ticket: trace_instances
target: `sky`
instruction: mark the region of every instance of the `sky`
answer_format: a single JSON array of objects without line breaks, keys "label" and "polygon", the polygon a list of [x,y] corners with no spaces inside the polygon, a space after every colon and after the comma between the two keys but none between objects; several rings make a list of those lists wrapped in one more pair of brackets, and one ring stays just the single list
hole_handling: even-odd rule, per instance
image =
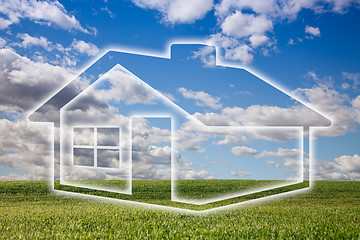
[{"label": "sky", "polygon": [[[197,121],[214,126],[309,124],[317,121],[311,110],[245,71],[215,66],[217,61],[251,70],[332,120],[332,126],[315,132],[313,161],[315,172],[313,178],[319,180],[360,180],[359,132],[360,108],[360,2],[351,0],[251,1],[222,0],[168,1],[141,0],[125,1],[0,1],[0,130],[0,180],[26,180],[48,179],[51,174],[51,146],[53,131],[51,127],[28,122],[28,116],[43,103],[80,74],[109,49],[120,49],[164,55],[171,43],[178,41],[199,41],[217,47],[216,58],[213,47],[198,46],[173,48],[173,60],[127,55],[110,55],[110,60],[103,63],[112,69],[107,73],[97,70],[81,76],[72,86],[77,92],[85,89],[64,111],[69,115],[69,126],[84,125],[86,113],[93,117],[93,123],[105,123],[109,116],[116,116],[107,124],[129,123],[123,110],[136,108],[160,113],[161,106],[166,107],[177,120],[174,126],[177,142],[176,162],[179,178],[228,178],[273,179],[274,175],[286,180],[298,175],[299,157],[301,150],[296,140],[297,130],[271,132],[205,129],[188,120],[176,106],[180,106]],[[169,168],[171,125],[164,117],[133,120],[133,148],[138,149],[134,175],[141,179],[168,178]],[[106,161],[98,163],[104,166],[119,166],[115,160],[121,149],[116,143],[98,152]],[[76,173],[79,180],[86,176],[113,179],[114,174],[86,168],[82,174]],[[56,121],[58,113],[51,103],[39,116]],[[78,165],[90,163],[79,153],[87,151],[75,150]],[[125,68],[110,65],[111,58],[119,60]],[[126,128],[120,135],[119,145],[126,143]],[[95,131],[99,139],[106,130],[104,126]],[[70,179],[74,177],[71,169],[63,175]],[[127,168],[123,166],[120,176],[126,178]],[[60,136],[55,125],[54,141]],[[88,129],[91,137],[95,130]],[[95,85],[88,86],[99,78]],[[154,93],[153,88],[162,94]]]}]

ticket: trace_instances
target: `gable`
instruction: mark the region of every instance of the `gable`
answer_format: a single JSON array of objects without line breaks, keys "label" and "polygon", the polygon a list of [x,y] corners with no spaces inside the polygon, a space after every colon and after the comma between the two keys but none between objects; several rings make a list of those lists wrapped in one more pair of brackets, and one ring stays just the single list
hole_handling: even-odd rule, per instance
[{"label": "gable", "polygon": [[114,124],[124,122],[126,118],[134,116],[163,116],[180,118],[185,119],[190,115],[161,93],[154,89],[122,67],[118,63],[117,65],[93,83],[64,106],[61,109],[62,112],[66,112],[67,118],[71,118],[73,122],[85,123],[89,122],[101,124]]}]

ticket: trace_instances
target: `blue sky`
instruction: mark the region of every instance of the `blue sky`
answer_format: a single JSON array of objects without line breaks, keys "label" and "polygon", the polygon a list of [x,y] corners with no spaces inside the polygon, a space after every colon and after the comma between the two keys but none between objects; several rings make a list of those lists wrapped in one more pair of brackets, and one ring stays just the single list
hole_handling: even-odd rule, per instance
[{"label": "blue sky", "polygon": [[[360,159],[359,155],[360,91],[360,17],[359,1],[328,0],[324,1],[286,1],[281,5],[276,1],[244,1],[226,0],[214,2],[210,0],[186,1],[147,1],[143,0],[123,1],[32,1],[3,1],[0,8],[0,43],[1,51],[0,82],[0,111],[2,115],[0,128],[3,132],[0,142],[0,179],[47,179],[49,174],[49,129],[45,130],[26,121],[26,116],[48,97],[76,76],[108,48],[136,49],[140,52],[143,48],[148,52],[163,52],[172,41],[180,39],[198,39],[218,47],[222,61],[251,69],[276,83],[331,118],[334,126],[318,133],[316,139],[316,178],[331,180],[360,180]],[[191,114],[212,112],[224,115],[223,108],[235,105],[225,97],[237,91],[246,94],[240,86],[227,84],[221,89],[212,85],[201,87],[200,83],[192,85],[185,82],[171,89],[171,85],[162,89],[192,110]],[[268,99],[263,95],[256,104],[291,107],[293,103],[279,96]],[[213,70],[211,54],[199,51],[197,57],[193,56],[210,75]],[[273,154],[278,164],[287,164],[274,149]],[[199,91],[207,92],[207,103],[201,97]],[[48,116],[52,116],[54,109],[48,109]],[[222,104],[221,108],[211,108],[216,104]]]}]

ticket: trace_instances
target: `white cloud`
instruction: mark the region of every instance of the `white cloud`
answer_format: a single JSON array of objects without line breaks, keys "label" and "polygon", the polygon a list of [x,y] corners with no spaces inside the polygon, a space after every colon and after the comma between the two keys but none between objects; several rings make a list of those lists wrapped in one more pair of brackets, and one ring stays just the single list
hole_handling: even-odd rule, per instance
[{"label": "white cloud", "polygon": [[[276,51],[276,38],[272,44],[268,35],[272,33],[273,25],[284,22],[284,20],[292,21],[296,19],[300,11],[304,9],[310,9],[316,14],[327,12],[344,13],[352,6],[360,6],[359,0],[328,0],[324,1],[320,0],[291,0],[287,1],[273,0],[260,0],[256,1],[248,0],[221,0],[215,6],[215,16],[220,29],[209,37],[209,42],[216,42],[216,45],[224,48],[225,59],[239,61],[248,64],[252,62],[254,54],[258,53],[253,50],[261,46],[263,47],[258,51],[267,57],[271,51]],[[199,0],[195,1],[189,0],[167,0],[163,1],[155,0],[131,0],[138,6],[142,8],[156,10],[162,14],[162,21],[169,23],[191,23],[198,19],[203,18],[207,12],[213,8],[213,0]],[[320,36],[320,29],[313,27],[307,26],[307,30],[311,36]],[[214,62],[205,58],[204,64]],[[294,44],[294,40],[290,39],[289,45]],[[301,37],[297,41],[302,42]]]},{"label": "white cloud", "polygon": [[311,71],[309,72],[305,75],[305,76],[315,81],[319,81],[320,80],[317,76],[315,72]]},{"label": "white cloud", "polygon": [[352,100],[351,104],[353,109],[354,109],[355,117],[356,120],[359,125],[360,123],[360,95],[358,96]]},{"label": "white cloud", "polygon": [[97,46],[91,43],[88,43],[81,40],[74,39],[71,45],[71,48],[78,52],[82,54],[85,54],[89,56],[96,56],[99,52],[99,50]]},{"label": "white cloud", "polygon": [[227,134],[224,138],[224,139],[218,141],[213,144],[220,145],[234,144],[243,143],[250,143],[249,139],[244,135],[233,135]]},{"label": "white cloud", "polygon": [[181,129],[177,130],[174,136],[174,139],[177,143],[177,148],[182,151],[190,151],[201,152],[205,152],[205,149],[200,146],[201,144],[202,143],[208,140],[208,135],[200,131],[195,131],[197,130],[191,131],[194,129],[185,129],[190,126],[188,125],[194,125],[190,122],[188,122],[185,127],[184,124]]},{"label": "white cloud", "polygon": [[[215,14],[218,23],[221,27],[222,32],[219,33],[234,37],[238,42],[237,46],[245,45],[249,41],[251,45],[254,49],[260,46],[265,46],[261,50],[261,54],[268,55],[270,51],[275,51],[277,47],[273,47],[267,35],[272,32],[274,24],[281,23],[285,20],[294,21],[297,17],[299,12],[304,9],[314,10],[315,14],[327,12],[331,12],[342,13],[346,12],[348,8],[354,5],[360,6],[360,3],[356,0],[327,0],[326,2],[319,0],[292,0],[288,1],[270,0],[262,0],[258,1],[246,0],[221,0],[215,7]],[[245,57],[230,58],[235,55],[233,50],[235,47],[230,48],[225,48],[225,56],[228,51],[232,51],[232,53],[228,53],[228,59],[239,60],[243,62],[250,63],[252,59],[250,56],[250,51],[242,51],[243,54],[238,54]],[[312,36],[320,36],[320,29],[308,26],[306,31]],[[294,40],[289,40],[289,45],[294,44]],[[227,39],[222,38],[221,41],[227,41]],[[252,12],[251,14],[243,13],[245,12]]]},{"label": "white cloud", "polygon": [[[144,118],[136,118],[132,125],[133,129],[133,142],[132,140],[133,148],[133,177],[139,179],[170,179],[170,175],[171,149],[170,144],[171,138],[171,134],[169,130],[151,126]],[[178,179],[206,179],[213,178],[213,174],[205,170],[196,170],[192,162],[189,161],[185,158],[177,151],[174,152],[174,160],[176,163],[176,175]],[[184,140],[191,142],[190,138],[184,138]]]},{"label": "white cloud", "polygon": [[344,172],[347,172],[351,174],[353,173],[356,174],[360,174],[360,156],[356,154],[352,155],[354,156],[344,155],[343,155],[337,158],[335,158],[335,161],[338,165],[338,169]]},{"label": "white cloud", "polygon": [[207,125],[214,125],[213,122],[218,123],[222,122],[221,125],[255,126],[298,126],[307,125],[324,124],[323,119],[318,117],[317,113],[306,107],[300,105],[296,105],[288,108],[283,108],[274,106],[260,105],[252,105],[247,108],[235,107],[227,107],[221,110],[221,114],[207,113],[203,114],[199,113],[195,113],[194,116],[195,117]]},{"label": "white cloud", "polygon": [[280,164],[279,164],[274,161],[270,160],[266,160],[266,164],[271,165],[272,165],[276,168],[280,168],[281,167]]},{"label": "white cloud", "polygon": [[160,93],[170,100],[174,102],[178,101],[177,100],[171,93],[163,92]]},{"label": "white cloud", "polygon": [[213,109],[218,109],[222,107],[222,105],[223,104],[219,103],[220,99],[219,97],[214,97],[207,93],[203,91],[196,91],[188,90],[185,88],[178,88],[178,90],[177,91],[181,93],[184,98],[196,100],[196,103],[194,103],[198,106],[205,106],[209,107]]},{"label": "white cloud", "polygon": [[359,6],[360,4],[357,0],[326,0],[327,5],[321,0],[291,0],[287,1],[269,0],[261,0],[257,1],[247,0],[223,0],[215,6],[215,13],[219,18],[223,18],[228,15],[235,10],[251,10],[259,14],[263,14],[274,19],[287,19],[294,20],[302,9],[308,9],[312,10],[316,13],[332,12],[341,13],[345,13],[350,6],[355,5]]},{"label": "white cloud", "polygon": [[97,46],[91,43],[88,43],[81,40],[74,39],[72,43],[68,47],[64,47],[64,46],[58,43],[54,43],[50,41],[46,38],[42,36],[37,37],[31,36],[26,33],[19,33],[16,37],[22,39],[22,42],[12,43],[11,46],[15,46],[25,48],[30,48],[35,46],[39,46],[43,48],[48,52],[51,52],[51,54],[47,55],[43,52],[37,51],[35,52],[35,56],[31,56],[33,60],[37,60],[42,62],[46,62],[67,67],[72,67],[76,66],[77,61],[76,57],[79,53],[81,54],[85,54],[89,56],[95,56],[100,52]]},{"label": "white cloud", "polygon": [[259,159],[262,158],[273,157],[290,158],[298,157],[301,155],[301,151],[297,149],[287,149],[279,148],[278,147],[277,152],[267,151],[265,150],[261,152],[262,153],[256,155],[255,158]]},{"label": "white cloud", "polygon": [[253,58],[253,49],[247,45],[243,43],[241,43],[238,39],[219,33],[211,35],[207,41],[209,45],[214,45],[224,49],[225,51],[225,56],[224,54],[225,59],[231,60],[240,61],[245,64],[249,64],[252,62]]},{"label": "white cloud", "polygon": [[354,109],[347,105],[348,100],[348,96],[340,93],[334,89],[330,88],[323,84],[321,84],[311,88],[297,89],[292,93],[299,96],[304,99],[307,99],[311,104],[311,105],[325,113],[331,118],[333,124],[329,128],[321,130],[317,130],[316,134],[322,136],[326,136],[331,137],[344,135],[345,133],[354,129],[354,123],[355,116]]},{"label": "white cloud", "polygon": [[[318,117],[317,113],[305,106],[301,105],[290,106],[287,108],[282,108],[274,106],[258,105],[253,105],[246,108],[234,107],[228,107],[221,109],[221,113],[196,113],[192,115],[205,124],[211,126],[217,125],[220,126],[300,126],[313,126],[329,124],[322,119]],[[343,94],[321,83],[310,88],[299,88],[291,92],[296,96],[307,101],[311,107],[319,110],[331,119],[332,123],[331,127],[316,131],[316,135],[331,137],[340,136],[355,129],[357,123],[360,117],[359,97],[351,99],[345,94]],[[276,140],[283,141],[287,139],[292,139],[298,135],[271,132],[267,135],[262,136],[270,137],[272,133]],[[311,76],[317,79],[317,81],[321,82],[314,72]],[[258,134],[253,135],[258,137]]]},{"label": "white cloud", "polygon": [[20,46],[24,48],[27,48],[33,46],[40,46],[47,50],[48,51],[52,51],[52,46],[51,48],[52,42],[48,41],[47,38],[43,37],[44,36],[37,37],[33,37],[26,33],[22,33],[24,34],[17,34],[17,38],[21,38],[22,40],[22,42],[18,44]]},{"label": "white cloud", "polygon": [[243,9],[250,9],[257,13],[261,13],[262,14],[272,12],[276,7],[275,1],[273,0],[254,1],[248,0],[239,1],[237,0],[224,0],[220,2],[215,6],[215,15],[221,18],[230,14],[232,9],[242,10]]},{"label": "white cloud", "polygon": [[206,14],[209,11],[213,8],[213,0],[166,0],[162,1],[154,0],[132,0],[137,6],[142,8],[149,9],[153,9],[159,11],[162,15],[163,21],[174,24],[179,23],[193,23],[195,20],[202,19]]},{"label": "white cloud", "polygon": [[223,34],[219,33],[211,35],[210,35],[208,40],[207,41],[209,45],[211,45],[218,46],[225,49],[231,49],[239,45],[239,42],[235,38],[227,36]]},{"label": "white cloud", "polygon": [[349,88],[351,86],[347,83],[342,83],[341,86],[341,88],[345,90]]},{"label": "white cloud", "polygon": [[295,43],[293,39],[289,39],[288,45],[295,45]]},{"label": "white cloud", "polygon": [[0,48],[2,48],[6,46],[6,40],[0,37]]},{"label": "white cloud", "polygon": [[250,36],[249,40],[251,44],[251,45],[253,48],[257,48],[257,47],[265,45],[269,42],[269,38],[267,36],[263,35],[260,35],[257,34]]},{"label": "white cloud", "polygon": [[115,14],[108,9],[108,7],[104,7],[102,8],[101,9],[101,10],[108,13],[111,18],[115,18]]},{"label": "white cloud", "polygon": [[[130,105],[138,103],[147,104],[154,104],[157,98],[153,91],[144,85],[141,80],[136,77],[120,67],[116,67],[102,76],[101,82],[106,81],[111,85],[111,88],[105,89],[99,89],[92,91],[95,98],[99,100],[110,101],[115,101],[117,102],[124,101],[125,104]],[[96,84],[100,84],[100,81],[96,83]]]},{"label": "white cloud", "polygon": [[356,154],[352,155],[354,156],[348,155],[343,155],[334,159],[336,162],[324,161],[316,161],[316,180],[347,180],[360,181],[360,156]]},{"label": "white cloud", "polygon": [[210,46],[204,46],[206,47],[202,47],[199,51],[194,52],[193,58],[200,58],[205,68],[206,67],[210,67],[208,68],[215,67],[216,65],[215,48]]},{"label": "white cloud", "polygon": [[316,37],[320,37],[321,33],[320,34],[320,29],[318,27],[314,27],[307,25],[305,29],[305,33],[307,33],[311,35]]},{"label": "white cloud", "polygon": [[2,180],[42,180],[49,179],[51,171],[50,170],[51,149],[50,138],[51,134],[50,129],[43,126],[40,128],[23,121],[14,122],[4,119],[0,119],[0,130],[2,133],[0,136],[0,166],[12,168],[26,172],[26,175],[16,174],[11,174],[6,177],[1,177]]},{"label": "white cloud", "polygon": [[233,176],[242,177],[246,177],[251,176],[251,174],[247,172],[243,169],[239,168],[235,168],[231,170],[230,173]]},{"label": "white cloud", "polygon": [[244,44],[243,44],[234,48],[228,49],[226,50],[225,54],[225,58],[231,60],[238,60],[244,63],[245,64],[250,64],[253,60],[253,56],[252,51],[254,50],[250,47]]},{"label": "white cloud", "polygon": [[0,26],[3,29],[12,24],[18,24],[22,18],[27,18],[37,23],[50,25],[55,25],[63,29],[68,30],[77,30],[82,32],[89,33],[88,30],[83,28],[78,21],[73,15],[69,15],[62,4],[57,1],[47,1],[27,0],[29,1],[21,0],[14,0],[12,1],[6,1],[1,3],[0,12],[4,15],[8,17],[8,19],[0,19]]},{"label": "white cloud", "polygon": [[5,19],[0,17],[0,30],[5,30],[3,29],[9,28],[7,27],[13,23],[10,21],[11,20]]},{"label": "white cloud", "polygon": [[[286,126],[290,124],[296,125],[297,124],[311,125],[310,123],[317,125],[326,123],[317,118],[316,114],[308,108],[300,105],[291,106],[288,108],[282,108],[271,106],[264,106],[254,105],[244,109],[237,107],[222,109],[220,114],[212,113],[195,113],[193,116],[202,122],[208,125],[221,125],[226,126],[230,125],[251,126],[257,125],[262,126],[268,125],[277,126]],[[350,100],[347,95],[342,94],[335,90],[327,87],[323,83],[307,89],[296,89],[293,93],[303,99],[307,99],[314,108],[320,110],[332,119],[331,127],[315,131],[317,136],[322,136],[332,137],[344,135],[349,131],[355,130],[356,124],[360,122],[360,96]],[[254,133],[253,137],[266,137],[267,140],[272,136],[275,141],[284,141],[298,137],[296,133],[283,134],[283,133],[273,131],[266,134],[261,135]],[[315,73],[316,78],[318,78]]]},{"label": "white cloud", "polygon": [[54,66],[47,63],[35,62],[25,57],[19,55],[10,49],[0,49],[0,106],[3,110],[21,112],[34,108],[42,99],[48,95],[48,93],[58,88],[75,77],[73,73],[66,69],[58,66]]},{"label": "white cloud", "polygon": [[265,32],[271,31],[273,27],[272,22],[262,15],[257,16],[253,14],[244,14],[237,10],[235,13],[225,18],[224,22],[221,24],[222,32],[228,35],[239,38],[246,37],[253,35],[257,35],[258,37],[263,36]]},{"label": "white cloud", "polygon": [[258,153],[259,152],[255,149],[244,146],[236,146],[231,148],[231,152],[235,155],[240,156],[245,156],[254,155]]},{"label": "white cloud", "polygon": [[356,73],[343,72],[342,75],[344,79],[347,79],[353,81],[353,89],[358,89],[358,87],[360,84],[360,72]]}]

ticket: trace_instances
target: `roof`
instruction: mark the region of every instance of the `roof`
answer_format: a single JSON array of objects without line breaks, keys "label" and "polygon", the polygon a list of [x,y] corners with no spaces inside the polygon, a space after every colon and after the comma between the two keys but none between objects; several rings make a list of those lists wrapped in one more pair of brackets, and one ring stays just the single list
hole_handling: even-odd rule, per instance
[{"label": "roof", "polygon": [[[57,122],[60,120],[50,118],[47,113],[54,109],[58,111],[89,86],[96,82],[99,77],[107,72],[115,66],[119,64],[155,89],[161,92],[175,91],[181,87],[186,89],[195,89],[206,92],[211,89],[217,89],[217,95],[222,94],[222,88],[226,87],[236,80],[241,85],[240,89],[247,88],[252,89],[253,85],[261,91],[257,96],[260,96],[261,101],[259,104],[259,97],[244,101],[238,96],[234,95],[230,98],[239,98],[238,104],[230,107],[237,107],[240,109],[246,109],[255,106],[265,106],[272,107],[276,110],[276,104],[268,104],[271,99],[272,94],[278,94],[282,100],[278,104],[290,103],[296,106],[300,106],[308,112],[311,116],[306,118],[299,117],[297,121],[289,122],[285,122],[279,118],[266,120],[266,126],[327,126],[331,125],[331,121],[323,115],[299,101],[270,83],[256,76],[243,68],[237,68],[218,65],[209,68],[195,63],[194,54],[196,50],[211,46],[195,44],[173,44],[171,47],[171,56],[154,56],[154,54],[143,55],[120,51],[108,51],[91,65],[76,78],[59,91],[43,104],[28,118],[32,121],[45,122]],[[190,109],[187,104],[176,103],[176,104],[190,114],[196,115],[199,109]],[[203,113],[198,119],[206,125],[216,126],[217,121],[209,121],[203,117],[207,113]],[[293,108],[289,110],[289,114],[295,114],[298,108]],[[256,121],[249,121],[250,125],[257,126]],[[233,79],[236,75],[240,79]]]}]

